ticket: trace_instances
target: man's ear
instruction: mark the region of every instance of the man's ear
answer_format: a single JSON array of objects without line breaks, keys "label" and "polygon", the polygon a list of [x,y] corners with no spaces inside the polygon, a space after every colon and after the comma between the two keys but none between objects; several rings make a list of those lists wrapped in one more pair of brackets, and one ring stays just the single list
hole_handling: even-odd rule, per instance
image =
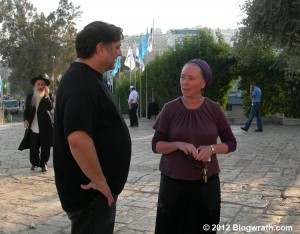
[{"label": "man's ear", "polygon": [[96,46],[96,52],[98,56],[102,57],[104,53],[104,51],[105,49],[103,44],[102,43],[98,43]]}]

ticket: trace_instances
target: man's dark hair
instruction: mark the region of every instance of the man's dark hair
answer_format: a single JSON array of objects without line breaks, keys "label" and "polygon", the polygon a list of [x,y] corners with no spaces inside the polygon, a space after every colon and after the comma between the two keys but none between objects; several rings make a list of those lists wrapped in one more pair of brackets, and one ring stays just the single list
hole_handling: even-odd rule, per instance
[{"label": "man's dark hair", "polygon": [[83,28],[83,30],[78,33],[76,37],[75,44],[77,56],[79,58],[90,58],[95,51],[96,49],[96,45],[99,43],[106,45],[122,40],[124,38],[123,34],[123,30],[121,28],[114,25],[99,21],[96,21],[89,24]]}]

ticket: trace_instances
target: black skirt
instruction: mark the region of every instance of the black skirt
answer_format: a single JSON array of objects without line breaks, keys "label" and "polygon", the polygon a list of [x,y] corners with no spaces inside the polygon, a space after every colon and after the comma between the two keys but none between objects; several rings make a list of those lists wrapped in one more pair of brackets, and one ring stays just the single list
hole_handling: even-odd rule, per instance
[{"label": "black skirt", "polygon": [[211,229],[216,229],[216,225],[219,224],[220,218],[221,195],[220,188],[220,182],[218,174],[209,177],[207,183],[202,180],[191,181],[174,179],[162,174],[161,175],[160,187],[158,200],[155,233],[158,234],[184,234],[215,233],[217,232]]}]

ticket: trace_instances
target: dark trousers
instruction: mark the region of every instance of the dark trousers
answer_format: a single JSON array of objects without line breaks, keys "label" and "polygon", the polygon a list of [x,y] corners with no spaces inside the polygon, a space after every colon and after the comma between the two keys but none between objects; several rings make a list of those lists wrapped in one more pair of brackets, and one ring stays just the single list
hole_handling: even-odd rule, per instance
[{"label": "dark trousers", "polygon": [[[46,165],[50,157],[50,146],[41,146],[40,136],[41,135],[33,132],[31,132],[30,137],[30,161],[33,166],[41,166]],[[41,148],[41,152],[40,150]]]},{"label": "dark trousers", "polygon": [[74,234],[112,234],[114,230],[115,219],[116,213],[116,206],[117,196],[114,196],[115,201],[110,208],[108,205],[108,202],[106,197],[100,193],[96,197],[88,203],[84,208],[76,211],[68,212],[66,213],[71,221],[71,233]]},{"label": "dark trousers", "polygon": [[138,105],[137,103],[133,103],[132,106],[131,110],[130,108],[129,110],[130,126],[138,126],[138,120],[137,113]]},{"label": "dark trousers", "polygon": [[220,182],[218,174],[209,177],[207,183],[202,180],[191,181],[172,179],[162,174],[161,177],[158,201],[156,223],[155,230],[155,234],[188,234],[211,233],[216,233],[216,225],[219,224],[220,216],[220,206],[221,202],[220,187]]}]

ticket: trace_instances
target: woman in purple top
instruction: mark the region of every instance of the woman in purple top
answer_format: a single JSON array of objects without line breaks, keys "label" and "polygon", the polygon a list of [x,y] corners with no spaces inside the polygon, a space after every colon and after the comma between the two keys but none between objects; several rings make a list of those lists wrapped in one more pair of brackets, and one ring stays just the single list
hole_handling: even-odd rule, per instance
[{"label": "woman in purple top", "polygon": [[[209,65],[204,61],[200,59],[193,59],[184,65],[181,73],[180,82],[182,96],[166,104],[165,105],[153,127],[156,130],[152,140],[152,148],[154,152],[162,154],[160,165],[161,177],[158,201],[155,234],[172,234],[215,233],[216,226],[219,222],[220,218],[220,206],[221,202],[219,172],[220,171],[216,154],[224,154],[236,150],[236,140],[232,132],[227,119],[219,104],[214,102],[207,98],[202,96],[203,90],[209,88],[212,83],[212,71]],[[222,143],[216,142],[219,136]]]}]

